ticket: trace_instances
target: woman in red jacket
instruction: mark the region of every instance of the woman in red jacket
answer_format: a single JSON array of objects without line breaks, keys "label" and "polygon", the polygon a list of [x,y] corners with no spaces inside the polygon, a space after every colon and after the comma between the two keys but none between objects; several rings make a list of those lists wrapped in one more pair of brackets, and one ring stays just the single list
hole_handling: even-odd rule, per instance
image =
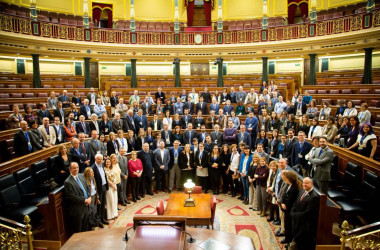
[{"label": "woman in red jacket", "polygon": [[67,117],[64,121],[64,127],[66,139],[67,142],[69,142],[77,135],[75,130],[72,124],[71,125],[71,120],[68,118]]},{"label": "woman in red jacket", "polygon": [[131,152],[131,156],[132,158],[128,161],[129,179],[130,183],[131,181],[131,188],[132,192],[133,202],[136,202],[141,199],[139,196],[139,184],[143,170],[143,166],[141,160],[137,158],[137,154],[136,150]]}]

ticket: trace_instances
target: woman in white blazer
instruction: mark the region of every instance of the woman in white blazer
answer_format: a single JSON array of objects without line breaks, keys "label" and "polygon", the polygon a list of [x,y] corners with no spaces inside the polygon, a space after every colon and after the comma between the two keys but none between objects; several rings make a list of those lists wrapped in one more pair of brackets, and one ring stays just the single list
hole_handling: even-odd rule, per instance
[{"label": "woman in white blazer", "polygon": [[362,103],[361,106],[361,110],[358,115],[360,126],[361,126],[366,123],[370,123],[371,117],[371,113],[368,109],[368,104],[366,103]]},{"label": "woman in white blazer", "polygon": [[318,124],[318,118],[313,118],[312,121],[312,125],[309,130],[308,137],[310,139],[311,139],[316,136],[321,136],[322,134],[322,129]]}]

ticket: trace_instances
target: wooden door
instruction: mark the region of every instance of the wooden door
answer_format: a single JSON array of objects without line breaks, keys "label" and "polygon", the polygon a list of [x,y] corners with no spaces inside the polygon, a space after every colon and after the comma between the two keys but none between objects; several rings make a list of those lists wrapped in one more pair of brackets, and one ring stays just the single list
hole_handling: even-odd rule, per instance
[{"label": "wooden door", "polygon": [[99,89],[99,83],[98,66],[98,62],[90,62],[90,73],[91,87]]},{"label": "wooden door", "polygon": [[195,6],[194,8],[193,25],[194,26],[207,26],[206,23],[206,18],[203,6]]}]

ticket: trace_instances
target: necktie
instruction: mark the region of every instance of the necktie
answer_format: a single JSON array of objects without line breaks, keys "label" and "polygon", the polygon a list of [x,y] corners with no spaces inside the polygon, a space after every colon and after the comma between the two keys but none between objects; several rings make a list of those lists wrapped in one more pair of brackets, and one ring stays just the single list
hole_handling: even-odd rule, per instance
[{"label": "necktie", "polygon": [[322,148],[319,153],[319,157],[320,157],[323,151]]},{"label": "necktie", "polygon": [[301,197],[300,200],[301,202],[308,193],[305,191]]},{"label": "necktie", "polygon": [[27,141],[28,146],[28,150],[31,151],[32,151],[32,145],[31,145],[29,136],[28,132],[25,132],[25,136]]},{"label": "necktie", "polygon": [[83,121],[82,124],[82,125],[84,133],[87,134],[86,127]]},{"label": "necktie", "polygon": [[85,190],[83,185],[79,179],[79,178],[77,175],[75,178],[79,186],[83,192],[85,199],[89,198],[88,197],[87,192]]},{"label": "necktie", "polygon": [[86,150],[84,144],[82,142],[82,147],[84,154],[86,157],[87,160]]}]

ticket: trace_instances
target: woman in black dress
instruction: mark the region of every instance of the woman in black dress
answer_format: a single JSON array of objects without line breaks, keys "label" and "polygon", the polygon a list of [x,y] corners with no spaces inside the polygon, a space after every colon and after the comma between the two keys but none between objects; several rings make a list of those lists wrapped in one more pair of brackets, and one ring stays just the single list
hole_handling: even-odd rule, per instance
[{"label": "woman in black dress", "polygon": [[232,185],[231,180],[229,173],[229,168],[231,155],[229,151],[229,147],[227,144],[223,144],[221,148],[220,159],[221,163],[220,174],[222,176],[223,184],[222,193],[227,194],[228,192],[229,186]]},{"label": "woman in black dress", "polygon": [[288,119],[284,127],[285,133],[287,134],[289,129],[292,128],[293,128],[297,135],[297,123],[296,123],[294,114],[288,114]]},{"label": "woman in black dress", "polygon": [[103,112],[101,120],[99,123],[99,129],[101,134],[107,135],[111,132],[113,132],[112,122],[109,119],[107,114]]},{"label": "woman in black dress", "polygon": [[155,139],[155,138],[152,132],[152,128],[150,126],[149,128],[148,126],[146,135],[145,140],[145,142],[149,144],[150,151],[151,150],[153,150],[154,146],[153,148],[153,143]]},{"label": "woman in black dress", "polygon": [[190,144],[186,144],[184,147],[184,149],[180,155],[180,167],[182,171],[181,172],[181,179],[183,180],[180,182],[184,184],[188,179],[190,179],[194,182],[195,182],[195,178],[194,160],[194,156],[193,152],[190,151]]},{"label": "woman in black dress", "polygon": [[377,137],[375,134],[371,124],[369,123],[364,123],[361,128],[357,139],[356,143],[349,148],[349,150],[351,150],[355,148],[358,148],[357,152],[362,155],[371,159],[373,159],[374,156],[377,148]]},{"label": "woman in black dress", "polygon": [[278,146],[281,140],[280,139],[278,134],[278,130],[276,128],[272,133],[272,138],[269,143],[268,152],[269,155],[273,157],[276,157],[278,150]]},{"label": "woman in black dress", "polygon": [[176,126],[175,128],[174,126],[174,132],[172,133],[172,137],[171,141],[173,141],[178,140],[180,143],[180,147],[183,143],[181,131],[181,127],[180,126]]},{"label": "woman in black dress", "polygon": [[305,132],[305,135],[308,135],[310,128],[310,124],[309,117],[307,115],[303,115],[299,123],[298,128],[298,132],[301,131]]},{"label": "woman in black dress", "polygon": [[260,133],[259,137],[256,140],[256,145],[255,149],[259,143],[263,144],[263,148],[266,153],[268,150],[269,141],[266,135],[266,131],[265,130],[261,130]]},{"label": "woman in black dress", "polygon": [[272,112],[271,116],[271,120],[269,126],[269,131],[277,130],[281,130],[280,129],[281,124],[279,119],[278,117],[278,114],[276,112]]},{"label": "woman in black dress", "polygon": [[[360,128],[359,124],[359,120],[357,116],[353,116],[349,118],[350,126],[351,124],[350,129],[348,133],[348,137],[346,145],[347,148],[349,148],[356,143]],[[354,152],[356,152],[356,149],[353,149]]]},{"label": "woman in black dress", "polygon": [[284,193],[280,207],[283,212],[284,212],[285,230],[285,238],[280,242],[283,244],[287,244],[291,243],[293,239],[292,226],[291,210],[297,199],[299,192],[299,191],[302,187],[302,183],[298,178],[297,174],[295,172],[291,171],[282,171],[282,177],[283,181],[287,183],[289,186]]},{"label": "woman in black dress", "polygon": [[67,149],[65,145],[60,145],[58,149],[58,156],[55,160],[54,164],[55,168],[55,172],[57,173],[57,183],[61,185],[63,185],[64,182],[69,175],[69,168],[71,161],[71,157],[70,153],[67,152]]},{"label": "woman in black dress", "polygon": [[213,190],[213,194],[215,195],[219,195],[220,174],[221,162],[220,154],[219,153],[219,149],[217,145],[214,145],[210,154],[209,161],[209,175],[211,182],[211,189]]}]

